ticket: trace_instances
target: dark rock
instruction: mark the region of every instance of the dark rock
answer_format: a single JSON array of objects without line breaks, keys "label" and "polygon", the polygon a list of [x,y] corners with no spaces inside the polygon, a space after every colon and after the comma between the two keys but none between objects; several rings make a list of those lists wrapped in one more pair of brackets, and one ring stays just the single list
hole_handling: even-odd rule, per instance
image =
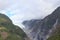
[{"label": "dark rock", "polygon": [[[58,23],[60,23],[60,7],[58,7],[53,13],[47,16],[43,19],[37,19],[26,21],[23,22],[23,25],[26,27],[24,31],[25,31],[28,36],[33,40],[45,40],[47,39],[47,35],[51,34],[50,33],[50,29],[51,31],[53,27],[54,29],[54,24],[55,26],[56,22],[58,18]],[[27,32],[28,32],[28,33],[27,34]],[[37,38],[38,38],[39,39],[37,39]]]}]

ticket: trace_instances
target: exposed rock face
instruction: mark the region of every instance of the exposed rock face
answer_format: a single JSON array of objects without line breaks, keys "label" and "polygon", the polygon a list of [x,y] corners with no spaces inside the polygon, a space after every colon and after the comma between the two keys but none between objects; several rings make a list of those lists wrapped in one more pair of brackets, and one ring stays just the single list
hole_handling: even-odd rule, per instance
[{"label": "exposed rock face", "polygon": [[30,37],[31,40],[47,40],[48,36],[49,38],[51,34],[52,36],[53,29],[54,31],[59,23],[60,25],[60,7],[58,7],[53,13],[47,16],[43,19],[37,19],[26,21],[23,22],[23,25],[27,28],[24,28],[25,33],[29,36],[27,37]]}]

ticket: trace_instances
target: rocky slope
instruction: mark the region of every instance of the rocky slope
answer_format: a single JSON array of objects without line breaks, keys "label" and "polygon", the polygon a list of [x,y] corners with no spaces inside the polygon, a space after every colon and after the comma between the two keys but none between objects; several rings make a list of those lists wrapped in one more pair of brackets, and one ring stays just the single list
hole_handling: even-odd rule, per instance
[{"label": "rocky slope", "polygon": [[11,20],[5,15],[0,13],[0,40],[25,40],[27,37],[23,30],[17,26],[13,24]]},{"label": "rocky slope", "polygon": [[[46,39],[50,40],[60,40],[59,36],[60,38],[60,7],[58,7],[53,13],[47,16],[43,19],[39,19],[29,20],[27,22],[27,20],[23,22],[23,25],[27,28],[24,28],[25,33],[29,36],[27,37],[30,37],[31,40],[48,40]],[[57,37],[57,39],[55,38]],[[54,34],[54,35],[53,36],[53,34]],[[50,37],[50,38],[49,39],[49,37]],[[57,36],[56,36],[56,35],[57,35]]]}]

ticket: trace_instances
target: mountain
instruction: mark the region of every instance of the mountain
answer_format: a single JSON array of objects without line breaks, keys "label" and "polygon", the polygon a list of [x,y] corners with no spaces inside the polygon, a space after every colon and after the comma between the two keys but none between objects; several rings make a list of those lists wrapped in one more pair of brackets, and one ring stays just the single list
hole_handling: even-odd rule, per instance
[{"label": "mountain", "polygon": [[26,20],[22,22],[24,23],[21,23],[25,26],[24,30],[28,37],[32,40],[60,40],[60,7],[58,7],[54,12],[47,16],[43,19],[38,19]]},{"label": "mountain", "polygon": [[53,28],[49,38],[46,40],[60,40],[60,6],[56,11],[57,18],[56,23],[54,29]]},{"label": "mountain", "polygon": [[0,40],[26,40],[27,37],[24,31],[19,27],[13,24],[11,20],[10,20],[8,16],[5,15],[0,13]]}]

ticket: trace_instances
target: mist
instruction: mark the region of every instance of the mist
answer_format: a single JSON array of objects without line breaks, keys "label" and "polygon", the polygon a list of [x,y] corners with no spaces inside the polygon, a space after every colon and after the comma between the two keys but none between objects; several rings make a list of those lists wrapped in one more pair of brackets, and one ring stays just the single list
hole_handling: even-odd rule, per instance
[{"label": "mist", "polygon": [[7,0],[3,1],[5,0],[0,0],[0,13],[2,13],[6,15],[12,20],[14,24],[19,25],[21,28],[22,26],[21,27],[22,24],[21,23],[25,20],[37,19],[41,19],[52,13],[56,8],[60,6],[60,0]]}]

